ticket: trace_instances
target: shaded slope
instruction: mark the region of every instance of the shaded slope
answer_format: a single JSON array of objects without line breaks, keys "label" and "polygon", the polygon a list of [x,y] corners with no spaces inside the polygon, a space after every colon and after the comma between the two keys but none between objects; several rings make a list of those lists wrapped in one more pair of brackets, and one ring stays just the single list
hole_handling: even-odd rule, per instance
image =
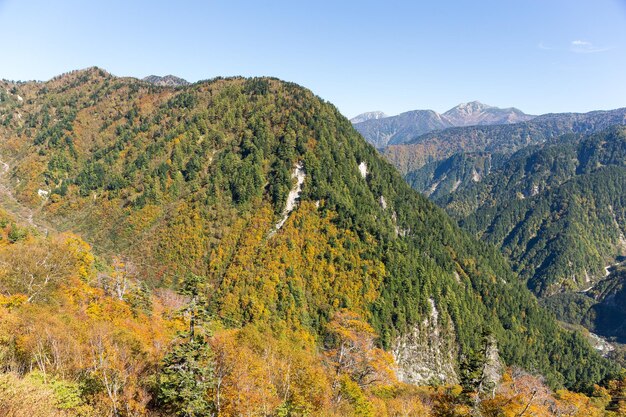
[{"label": "shaded slope", "polygon": [[438,203],[461,222],[463,227],[485,240],[495,244],[510,258],[522,277],[529,280],[529,287],[539,294],[552,294],[563,289],[583,289],[606,274],[604,268],[625,251],[624,226],[626,219],[623,197],[626,185],[626,136],[623,128],[615,128],[606,132],[586,137],[581,141],[573,137],[562,138],[559,144],[525,148],[478,183],[462,184],[456,192],[438,197]]}]

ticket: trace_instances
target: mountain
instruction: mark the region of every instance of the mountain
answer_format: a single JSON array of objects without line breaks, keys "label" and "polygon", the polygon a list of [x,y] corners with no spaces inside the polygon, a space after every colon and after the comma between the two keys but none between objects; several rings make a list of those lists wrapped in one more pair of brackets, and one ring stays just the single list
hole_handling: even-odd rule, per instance
[{"label": "mountain", "polygon": [[373,112],[368,112],[360,114],[351,119],[350,118],[350,122],[354,124],[364,122],[368,120],[375,120],[384,118],[388,117],[384,112],[380,111],[371,111]]},{"label": "mountain", "polygon": [[545,296],[568,290],[582,290],[605,276],[605,266],[611,264],[626,252],[626,208],[621,197],[626,190],[626,128],[618,127],[577,140],[570,137],[564,138],[556,144],[525,148],[514,155],[499,168],[493,170],[481,180],[461,185],[452,193],[441,195],[435,200],[460,222],[466,230],[499,247],[511,260],[514,267],[537,294]]},{"label": "mountain", "polygon": [[377,148],[383,148],[388,145],[402,144],[411,141],[417,137],[426,133],[457,126],[482,125],[513,123],[532,119],[534,116],[527,115],[515,108],[502,109],[490,106],[475,101],[470,103],[463,103],[441,114],[431,110],[418,110],[406,112],[396,116],[382,118],[374,118],[367,120],[353,121],[356,129],[362,134],[365,139]]},{"label": "mountain", "polygon": [[532,120],[535,116],[528,115],[515,108],[507,108],[503,109],[483,104],[477,101],[466,103],[462,103],[442,114],[453,126],[459,127],[462,126],[485,125],[490,125],[509,124]]},{"label": "mountain", "polygon": [[169,87],[177,87],[189,85],[189,82],[181,78],[171,75],[161,76],[151,75],[144,78],[142,80],[158,86]]},{"label": "mountain", "polygon": [[456,153],[445,159],[428,163],[416,170],[410,172],[405,175],[405,179],[411,187],[435,201],[456,191],[468,187],[474,182],[479,182],[493,170],[498,167],[507,160],[507,156],[502,154],[485,152]]},{"label": "mountain", "polygon": [[435,130],[441,130],[452,125],[437,112],[430,110],[416,110],[403,113],[399,115],[388,117],[381,119],[371,119],[354,125],[355,128],[366,140],[377,148],[383,148],[389,144],[396,143],[403,143],[419,135]]},{"label": "mountain", "polygon": [[505,125],[458,127],[427,133],[413,139],[408,143],[400,145],[391,145],[384,149],[383,154],[393,165],[405,174],[417,170],[428,163],[445,159],[457,153],[487,152],[492,153],[510,154],[526,146],[544,143],[557,138],[565,134],[587,134],[601,131],[615,125],[626,124],[626,108],[607,111],[597,111],[586,113],[570,113],[550,114],[539,116],[529,121]]},{"label": "mountain", "polygon": [[[482,384],[496,386],[504,364],[543,374],[549,386],[586,390],[615,373],[618,367],[598,355],[580,333],[565,331],[539,303],[497,250],[462,231],[444,211],[410,188],[399,173],[363,140],[336,108],[298,85],[270,78],[218,78],[175,89],[165,89],[131,78],[117,78],[94,67],[62,75],[44,83],[0,83],[0,153],[4,168],[0,181],[0,202],[7,214],[0,215],[0,343],[2,368],[15,372],[1,377],[0,392],[15,403],[20,394],[5,394],[7,385],[84,414],[218,415],[376,415],[375,410],[406,398],[428,407],[408,384],[462,384],[464,392],[480,394]],[[467,401],[458,394],[449,400],[467,411]]]}]

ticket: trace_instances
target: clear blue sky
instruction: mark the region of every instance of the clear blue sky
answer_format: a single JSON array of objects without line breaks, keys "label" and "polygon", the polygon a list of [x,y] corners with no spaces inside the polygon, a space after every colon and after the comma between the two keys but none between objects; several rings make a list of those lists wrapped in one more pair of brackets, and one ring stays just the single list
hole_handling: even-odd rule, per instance
[{"label": "clear blue sky", "polygon": [[365,1],[319,0],[261,1],[167,1],[0,0],[0,79],[47,79],[65,71],[97,65],[117,75],[143,77],[150,74],[174,74],[192,81],[223,75],[270,75],[301,84],[333,103],[349,118],[363,111],[382,110],[390,114],[415,109],[431,108],[441,112],[461,102],[476,100],[503,107],[514,106],[533,114],[626,107],[626,0]]}]

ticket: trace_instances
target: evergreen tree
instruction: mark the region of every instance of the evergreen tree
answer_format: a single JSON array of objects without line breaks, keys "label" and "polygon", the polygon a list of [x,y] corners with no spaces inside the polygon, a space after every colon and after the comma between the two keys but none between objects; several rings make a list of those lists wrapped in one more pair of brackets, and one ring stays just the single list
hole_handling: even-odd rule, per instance
[{"label": "evergreen tree", "polygon": [[180,293],[191,298],[185,311],[189,316],[189,329],[178,337],[182,341],[175,345],[163,360],[158,382],[158,400],[164,408],[178,416],[185,417],[206,416],[211,415],[213,405],[208,396],[208,392],[214,384],[213,356],[205,334],[199,334],[197,328],[206,320],[206,298],[202,291],[203,278],[192,273],[188,273],[182,283]]},{"label": "evergreen tree", "polygon": [[189,338],[189,339],[175,346],[171,352],[166,355],[163,361],[158,383],[158,401],[167,410],[177,416],[185,417],[206,416],[211,415],[212,403],[208,397],[208,391],[213,385],[213,367],[211,362],[212,356],[210,348],[204,338]]}]

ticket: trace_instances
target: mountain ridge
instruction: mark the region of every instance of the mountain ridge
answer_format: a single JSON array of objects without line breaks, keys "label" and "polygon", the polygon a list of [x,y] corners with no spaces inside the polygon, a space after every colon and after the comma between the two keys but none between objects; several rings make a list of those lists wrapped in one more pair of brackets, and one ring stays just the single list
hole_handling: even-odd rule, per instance
[{"label": "mountain ridge", "polygon": [[542,115],[528,121],[505,125],[493,125],[458,127],[454,127],[421,135],[404,144],[398,145],[391,145],[382,150],[383,155],[398,169],[405,174],[418,169],[428,163],[444,159],[458,153],[485,152],[506,154],[510,155],[526,146],[539,144],[557,140],[560,136],[568,134],[589,134],[601,131],[615,125],[626,125],[626,108],[604,111],[594,111],[586,113],[559,113]]},{"label": "mountain ridge", "polygon": [[370,111],[372,112],[368,112],[362,113],[350,119],[350,122],[354,124],[363,122],[369,120],[376,119],[380,119],[384,118],[389,117],[388,115],[381,111]]},{"label": "mountain ridge", "polygon": [[371,143],[378,148],[383,148],[388,145],[405,143],[422,134],[447,128],[474,125],[483,125],[515,123],[521,121],[531,120],[534,116],[526,114],[515,108],[500,108],[483,104],[477,101],[459,104],[443,113],[439,113],[433,110],[415,110],[404,112],[396,116],[389,116],[382,118],[375,118],[352,121],[356,129]]}]

